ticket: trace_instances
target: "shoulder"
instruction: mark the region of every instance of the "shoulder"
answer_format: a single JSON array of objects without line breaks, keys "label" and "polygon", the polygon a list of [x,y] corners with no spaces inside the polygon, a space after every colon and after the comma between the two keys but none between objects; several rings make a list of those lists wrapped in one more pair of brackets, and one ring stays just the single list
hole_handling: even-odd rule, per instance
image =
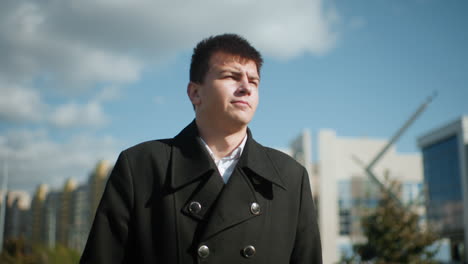
[{"label": "shoulder", "polygon": [[297,161],[289,155],[283,152],[273,148],[262,146],[264,150],[271,160],[273,162],[276,164],[280,164],[289,166],[302,168],[303,166]]},{"label": "shoulder", "polygon": [[284,177],[288,178],[302,176],[306,171],[304,167],[297,161],[293,158],[287,154],[281,151],[268,147],[260,145],[263,150],[270,161],[280,175],[284,178]]},{"label": "shoulder", "polygon": [[170,161],[172,139],[165,139],[163,140],[153,140],[137,144],[122,151],[116,163],[114,168],[116,176],[114,177],[120,178],[120,173],[123,172],[131,177],[133,186],[134,189],[139,190],[140,195],[147,196],[151,193],[151,189],[156,181],[160,187],[165,182],[167,169]]},{"label": "shoulder", "polygon": [[154,159],[169,158],[171,147],[173,143],[173,139],[159,139],[157,140],[153,140],[140,143],[126,149],[122,151],[122,155],[126,157],[129,161],[134,160],[132,161],[141,160],[147,160],[148,158],[154,160]]},{"label": "shoulder", "polygon": [[[255,159],[255,163],[262,163],[262,165],[253,165],[257,169],[256,171],[270,179],[277,185],[284,187],[283,189],[288,190],[288,193],[300,193],[301,189],[308,177],[307,170],[296,160],[287,154],[278,150],[258,144],[258,157],[263,157],[259,159]],[[291,196],[295,198],[295,195]]]}]

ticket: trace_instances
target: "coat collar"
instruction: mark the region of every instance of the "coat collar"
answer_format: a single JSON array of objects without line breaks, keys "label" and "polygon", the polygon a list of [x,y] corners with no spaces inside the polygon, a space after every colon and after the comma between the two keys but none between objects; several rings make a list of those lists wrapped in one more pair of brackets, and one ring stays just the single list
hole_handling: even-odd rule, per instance
[{"label": "coat collar", "polygon": [[[172,188],[177,189],[190,183],[195,181],[202,176],[212,172],[216,170],[216,166],[204,147],[200,140],[197,126],[194,119],[190,124],[181,131],[174,139],[174,143],[171,156],[171,184]],[[276,167],[266,152],[265,148],[254,140],[250,129],[247,129],[248,138],[242,154],[237,166],[245,170],[251,171],[262,178],[275,184],[284,189],[286,189],[284,182],[281,178]]]}]

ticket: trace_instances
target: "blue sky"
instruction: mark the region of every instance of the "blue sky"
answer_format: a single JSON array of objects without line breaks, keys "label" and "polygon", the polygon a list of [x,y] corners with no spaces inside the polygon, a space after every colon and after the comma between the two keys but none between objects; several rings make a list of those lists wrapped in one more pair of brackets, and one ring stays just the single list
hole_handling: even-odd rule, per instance
[{"label": "blue sky", "polygon": [[430,94],[437,90],[438,96],[396,145],[399,152],[419,152],[415,140],[422,134],[468,113],[468,16],[468,2],[460,0],[401,0],[345,1],[294,0],[290,1],[240,1],[235,4],[219,1],[193,2],[175,1],[173,5],[149,1],[130,2],[86,1],[65,4],[54,1],[12,1],[1,4],[0,51],[3,59],[0,65],[0,158],[9,162],[10,188],[32,191],[38,183],[45,182],[55,187],[62,186],[68,176],[83,182],[98,159],[103,158],[114,161],[120,150],[143,141],[174,136],[194,117],[193,111],[185,92],[191,51],[195,43],[208,35],[226,32],[234,32],[243,35],[264,54],[265,60],[260,88],[260,104],[251,126],[255,138],[264,145],[284,147],[305,128],[309,128],[314,137],[321,128],[335,129],[339,136],[379,138],[389,138]]}]

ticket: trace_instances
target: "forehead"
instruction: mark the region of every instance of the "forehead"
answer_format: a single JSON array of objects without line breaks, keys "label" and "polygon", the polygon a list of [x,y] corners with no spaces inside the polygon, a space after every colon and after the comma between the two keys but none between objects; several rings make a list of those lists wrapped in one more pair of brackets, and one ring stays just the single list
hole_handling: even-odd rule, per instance
[{"label": "forehead", "polygon": [[215,68],[226,66],[230,66],[238,68],[238,67],[242,66],[246,66],[252,69],[248,69],[258,74],[258,70],[256,65],[254,61],[253,60],[244,58],[240,56],[227,53],[223,52],[216,52],[214,53],[213,53],[209,61],[209,70],[211,70]]}]

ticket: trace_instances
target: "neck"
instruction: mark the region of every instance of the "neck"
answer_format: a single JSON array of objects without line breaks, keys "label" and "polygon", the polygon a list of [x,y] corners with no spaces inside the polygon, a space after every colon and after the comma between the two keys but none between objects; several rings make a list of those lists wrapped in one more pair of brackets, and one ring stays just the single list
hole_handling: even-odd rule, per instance
[{"label": "neck", "polygon": [[196,119],[198,130],[201,137],[206,143],[210,148],[214,155],[216,159],[220,159],[231,154],[234,149],[238,147],[246,135],[247,131],[247,125],[237,128],[239,129],[229,129],[218,127],[214,124],[216,122],[205,122],[199,119]]}]

